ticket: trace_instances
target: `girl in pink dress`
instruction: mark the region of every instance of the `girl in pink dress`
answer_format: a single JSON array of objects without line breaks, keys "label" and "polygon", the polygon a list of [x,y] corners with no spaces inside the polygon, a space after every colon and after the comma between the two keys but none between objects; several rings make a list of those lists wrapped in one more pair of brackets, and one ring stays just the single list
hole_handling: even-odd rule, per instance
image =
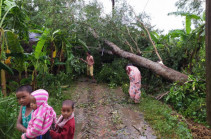
[{"label": "girl in pink dress", "polygon": [[127,65],[126,68],[126,70],[130,80],[130,85],[129,92],[130,96],[134,101],[135,103],[139,103],[140,98],[141,94],[140,87],[141,89],[141,74],[138,68],[132,65]]}]

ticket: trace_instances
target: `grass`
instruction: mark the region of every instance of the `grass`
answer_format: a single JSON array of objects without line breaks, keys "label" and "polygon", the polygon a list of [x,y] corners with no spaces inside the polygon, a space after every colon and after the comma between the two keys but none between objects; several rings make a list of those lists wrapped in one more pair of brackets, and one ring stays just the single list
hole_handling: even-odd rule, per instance
[{"label": "grass", "polygon": [[180,121],[177,114],[167,105],[155,99],[150,97],[143,92],[142,93],[142,101],[141,99],[140,107],[141,111],[143,111],[145,119],[151,126],[154,130],[158,138],[167,139],[171,138],[178,139],[191,139],[192,137],[190,130],[186,124],[186,123]]}]

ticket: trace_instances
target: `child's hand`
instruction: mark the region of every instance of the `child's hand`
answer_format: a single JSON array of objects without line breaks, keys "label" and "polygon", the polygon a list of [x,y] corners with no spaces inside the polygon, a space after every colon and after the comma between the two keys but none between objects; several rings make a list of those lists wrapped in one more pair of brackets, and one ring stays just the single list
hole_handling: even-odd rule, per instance
[{"label": "child's hand", "polygon": [[22,134],[21,139],[27,139],[25,135],[26,134]]},{"label": "child's hand", "polygon": [[55,130],[55,124],[53,123],[50,128],[50,130]]}]

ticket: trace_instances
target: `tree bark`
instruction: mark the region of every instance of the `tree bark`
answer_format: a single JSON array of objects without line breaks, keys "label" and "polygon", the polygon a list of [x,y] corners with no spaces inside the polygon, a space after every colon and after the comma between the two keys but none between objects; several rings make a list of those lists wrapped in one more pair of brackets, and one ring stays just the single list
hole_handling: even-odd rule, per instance
[{"label": "tree bark", "polygon": [[6,78],[5,71],[3,70],[1,70],[1,88],[3,89],[1,89],[4,96],[5,98],[7,96],[6,89]]},{"label": "tree bark", "polygon": [[[188,76],[173,69],[169,68],[162,64],[155,62],[152,61],[143,57],[139,56],[129,52],[127,52],[121,49],[116,45],[112,42],[109,41],[105,39],[101,39],[101,41],[102,41],[111,48],[112,48],[113,53],[122,57],[128,59],[138,65],[142,67],[143,67],[147,68],[151,70],[157,74],[171,81],[175,81],[183,83],[183,82],[187,81]],[[89,28],[89,29],[94,37],[97,39],[99,39],[99,37],[97,33],[91,28]]]},{"label": "tree bark", "polygon": [[210,0],[206,0],[206,30],[205,28],[206,32],[206,99],[207,115],[207,121],[210,126],[211,126],[211,2]]}]

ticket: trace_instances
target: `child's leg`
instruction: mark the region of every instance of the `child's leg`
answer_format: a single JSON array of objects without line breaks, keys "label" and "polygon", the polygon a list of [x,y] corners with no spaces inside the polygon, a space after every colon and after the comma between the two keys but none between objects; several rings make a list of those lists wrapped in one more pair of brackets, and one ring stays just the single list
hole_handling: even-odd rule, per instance
[{"label": "child's leg", "polygon": [[90,66],[90,76],[93,77],[93,66],[94,65]]},{"label": "child's leg", "polygon": [[87,76],[91,75],[90,74],[90,69],[88,65],[87,66]]}]

